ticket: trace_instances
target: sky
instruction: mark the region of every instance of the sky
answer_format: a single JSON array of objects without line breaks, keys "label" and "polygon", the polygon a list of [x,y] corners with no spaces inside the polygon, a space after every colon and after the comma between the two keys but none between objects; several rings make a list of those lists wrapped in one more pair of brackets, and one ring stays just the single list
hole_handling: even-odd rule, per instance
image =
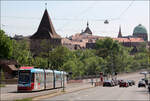
[{"label": "sky", "polygon": [[[25,36],[32,35],[37,31],[39,25],[45,9],[45,7],[47,7],[47,9],[51,19],[56,31],[60,36],[64,37],[73,35],[82,31],[80,30],[85,30],[87,22],[88,21],[89,22],[89,26],[93,33],[93,35],[105,36],[112,37],[117,37],[119,29],[119,25],[121,28],[123,36],[130,35],[134,34],[133,33],[134,27],[135,27],[140,24],[142,24],[147,30],[149,35],[149,2],[148,0],[138,1],[134,0],[130,0],[128,1],[1,1],[1,27],[8,35],[13,36],[16,34]],[[105,20],[108,19],[109,23],[110,24],[104,24],[104,20]],[[47,6],[44,4],[47,3]]]}]

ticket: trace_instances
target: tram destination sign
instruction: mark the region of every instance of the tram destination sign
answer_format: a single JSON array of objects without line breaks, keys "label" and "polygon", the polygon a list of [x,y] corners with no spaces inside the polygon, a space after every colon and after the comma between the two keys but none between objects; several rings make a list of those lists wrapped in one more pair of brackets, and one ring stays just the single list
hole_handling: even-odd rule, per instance
[{"label": "tram destination sign", "polygon": [[30,70],[21,70],[18,72],[22,75],[29,75],[30,74]]}]

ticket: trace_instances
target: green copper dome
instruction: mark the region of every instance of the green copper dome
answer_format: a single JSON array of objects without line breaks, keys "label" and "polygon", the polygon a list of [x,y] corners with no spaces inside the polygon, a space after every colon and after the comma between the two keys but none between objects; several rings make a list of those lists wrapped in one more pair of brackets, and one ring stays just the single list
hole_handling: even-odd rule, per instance
[{"label": "green copper dome", "polygon": [[146,29],[143,25],[140,24],[134,28],[133,34],[147,34],[147,30]]}]

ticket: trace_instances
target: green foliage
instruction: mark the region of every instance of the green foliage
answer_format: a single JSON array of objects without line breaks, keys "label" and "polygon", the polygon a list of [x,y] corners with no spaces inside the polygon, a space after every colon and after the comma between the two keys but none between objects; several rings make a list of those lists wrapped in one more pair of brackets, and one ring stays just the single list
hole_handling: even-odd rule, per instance
[{"label": "green foliage", "polygon": [[0,73],[1,71],[0,75],[1,73],[0,77],[1,75],[0,80],[2,81],[6,80],[5,79],[4,73],[2,69],[1,69]]},{"label": "green foliage", "polygon": [[125,61],[123,62],[125,54],[125,50],[117,41],[113,41],[113,39],[109,38],[105,38],[107,39],[98,40],[96,41],[96,45],[97,53],[96,51],[97,56],[101,57],[107,61],[106,67],[108,68],[105,68],[105,72],[109,73],[116,72],[120,71],[122,68],[121,68],[123,63],[124,65],[125,63]]},{"label": "green foliage", "polygon": [[45,68],[49,68],[47,66],[48,62],[47,64],[47,59],[46,58],[38,57],[34,57],[36,58],[32,59],[32,65],[36,67]]},{"label": "green foliage", "polygon": [[0,58],[5,59],[9,59],[12,55],[12,43],[11,39],[7,36],[3,30],[0,30]]},{"label": "green foliage", "polygon": [[74,59],[75,67],[73,68],[72,69],[74,79],[75,77],[79,77],[83,75],[84,71],[83,70],[83,66],[84,66],[82,62],[78,59],[76,59],[78,58]]},{"label": "green foliage", "polygon": [[27,66],[31,65],[32,60],[32,56],[30,51],[29,50],[29,43],[25,40],[17,41],[13,40],[13,54],[12,58],[16,60],[17,60],[17,62],[21,65],[29,65]]},{"label": "green foliage", "polygon": [[61,46],[58,47],[54,49],[54,50],[50,52],[50,54],[48,58],[50,62],[52,68],[56,70],[63,70],[63,64],[68,60],[70,51],[68,51],[70,50],[65,47]]},{"label": "green foliage", "polygon": [[98,57],[94,56],[96,57],[91,57],[84,59],[85,69],[86,73],[88,73],[88,75],[96,75],[97,72],[101,72],[102,68],[103,65],[104,67],[104,60],[100,57]]},{"label": "green foliage", "polygon": [[[43,47],[42,47],[44,51],[40,53],[38,57],[33,57],[30,51],[29,45],[30,45],[28,40],[19,40],[21,41],[10,40],[6,34],[5,36],[5,32],[1,30],[0,33],[0,49],[1,47],[0,54],[0,58],[9,59],[13,59],[17,61],[20,65],[29,66],[33,66],[43,68],[47,68],[55,70],[63,70],[67,72],[72,72],[72,73],[71,77],[74,78],[83,76],[88,75],[95,75],[99,73],[99,72],[103,72],[105,74],[112,74],[115,72],[127,72],[134,71],[138,69],[146,68],[150,68],[148,64],[148,62],[150,63],[150,51],[146,50],[145,47],[145,43],[141,44],[141,47],[138,48],[139,52],[134,55],[130,55],[130,52],[132,48],[123,47],[120,43],[110,38],[101,39],[96,41],[96,49],[74,50],[69,50],[68,48],[61,46],[54,48],[48,44],[46,40],[44,40],[41,43]],[[149,57],[149,61],[148,61],[148,57]]]},{"label": "green foliage", "polygon": [[[64,70],[67,72],[72,72],[72,73],[71,77],[74,78],[87,75],[95,75],[99,73],[100,72],[102,72],[106,74],[111,74],[115,72],[128,72],[143,68],[146,68],[147,64],[145,51],[143,51],[144,49],[135,55],[133,56],[130,55],[131,48],[128,48],[124,47],[116,41],[114,41],[110,38],[108,38],[101,40],[97,40],[96,45],[96,50],[91,50],[87,49],[83,50],[75,50],[71,51],[64,47],[58,47],[53,50],[49,52],[49,54],[47,58],[50,64],[50,69],[63,70]],[[37,63],[34,61],[36,64],[41,63],[39,66],[46,66],[47,61],[45,60],[41,57],[40,61]]]},{"label": "green foliage", "polygon": [[[135,56],[134,56],[134,62],[135,64],[132,65],[135,65],[136,64],[136,69],[148,68],[148,56],[147,56],[147,53],[138,53],[138,54],[135,54]],[[138,61],[138,62],[137,61]],[[137,63],[136,62],[137,62]]]},{"label": "green foliage", "polygon": [[113,54],[113,55],[118,54],[118,53],[120,50],[121,46],[117,41],[113,41],[113,39],[109,38],[104,39],[98,40],[97,39],[96,44],[97,55],[101,57],[106,58],[108,55]]}]

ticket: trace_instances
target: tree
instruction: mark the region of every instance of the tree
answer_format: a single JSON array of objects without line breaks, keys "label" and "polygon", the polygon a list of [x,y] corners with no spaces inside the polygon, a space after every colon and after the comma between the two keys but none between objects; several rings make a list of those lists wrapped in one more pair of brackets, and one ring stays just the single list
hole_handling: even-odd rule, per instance
[{"label": "tree", "polygon": [[73,60],[76,66],[73,68],[72,67],[73,77],[80,77],[84,75],[84,71],[83,66],[84,66],[83,62],[76,58]]},{"label": "tree", "polygon": [[11,39],[7,36],[3,30],[0,30],[0,58],[7,59],[9,59],[12,55],[12,43]]},{"label": "tree", "polygon": [[114,74],[112,73],[116,71],[117,71],[118,67],[119,68],[118,64],[117,64],[120,59],[119,59],[121,51],[122,52],[121,48],[123,47],[116,41],[112,41],[114,40],[110,38],[106,38],[106,39],[97,40],[96,42],[96,46],[97,52],[96,51],[97,56],[101,57],[107,61],[107,68],[104,70],[108,73]]},{"label": "tree", "polygon": [[148,58],[147,53],[142,53],[144,52],[135,54],[134,59],[134,63],[138,64],[135,66],[134,65],[136,64],[133,64],[135,70],[144,68],[148,68]]},{"label": "tree", "polygon": [[11,54],[13,54],[11,58],[15,59],[20,65],[29,65],[27,66],[32,65],[33,61],[33,58],[31,53],[29,49],[29,43],[25,40],[21,40],[19,41],[13,40],[13,53]]},{"label": "tree", "polygon": [[118,53],[120,50],[121,46],[117,41],[113,41],[113,39],[109,38],[105,38],[107,39],[101,39],[96,41],[96,48],[97,52],[96,52],[98,56],[105,58],[109,55],[113,55],[112,56],[116,54],[118,54]]},{"label": "tree", "polygon": [[34,57],[36,58],[32,59],[32,65],[38,67],[42,68],[46,68],[47,66],[47,58],[38,57]]},{"label": "tree", "polygon": [[68,48],[62,46],[58,46],[58,47],[51,51],[49,57],[50,63],[52,68],[56,70],[63,70],[64,68],[63,69],[63,64],[68,60],[70,52]]}]

